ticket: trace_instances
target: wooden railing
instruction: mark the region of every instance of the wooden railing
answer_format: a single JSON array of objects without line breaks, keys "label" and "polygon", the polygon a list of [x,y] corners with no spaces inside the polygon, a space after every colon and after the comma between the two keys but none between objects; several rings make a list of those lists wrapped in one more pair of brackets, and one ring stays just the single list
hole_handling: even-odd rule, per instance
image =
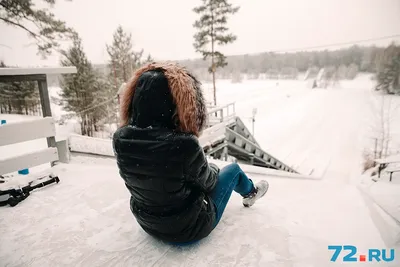
[{"label": "wooden railing", "polygon": [[235,115],[235,102],[233,102],[222,106],[214,107],[208,110],[209,124],[209,126],[215,125],[215,124],[223,122],[234,117]]},{"label": "wooden railing", "polygon": [[[55,138],[56,132],[55,127],[55,123],[52,117],[45,117],[45,118],[29,121],[25,121],[14,123],[4,124],[0,126],[0,147],[24,142],[42,138],[50,138],[54,139],[54,142],[47,142],[50,144],[55,142]],[[52,163],[59,160],[59,157],[57,147],[48,145],[50,147],[17,156],[6,157],[5,159],[0,159],[0,175],[6,174],[36,166],[46,163]]]},{"label": "wooden railing", "polygon": [[277,169],[294,173],[298,173],[296,171],[276,158],[262,150],[259,146],[248,139],[244,137],[240,134],[231,129],[226,129],[226,137],[229,145],[236,150],[239,150],[241,154],[246,154],[250,157],[257,159],[262,162],[267,166]]}]

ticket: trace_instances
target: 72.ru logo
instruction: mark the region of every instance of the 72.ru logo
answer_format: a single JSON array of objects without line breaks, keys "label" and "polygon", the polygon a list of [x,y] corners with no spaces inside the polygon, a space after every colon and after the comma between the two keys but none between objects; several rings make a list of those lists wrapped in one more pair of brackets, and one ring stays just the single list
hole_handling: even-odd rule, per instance
[{"label": "72.ru logo", "polygon": [[367,261],[370,262],[375,261],[379,262],[381,261],[386,262],[390,262],[394,261],[395,253],[394,249],[387,250],[385,249],[368,249],[368,254],[361,254],[357,256],[357,249],[355,246],[349,245],[342,246],[330,245],[327,250],[333,250],[334,252],[331,259],[332,262],[336,262],[342,250],[347,252],[342,253],[346,255],[342,256],[343,262],[356,262],[358,261],[363,262]]}]

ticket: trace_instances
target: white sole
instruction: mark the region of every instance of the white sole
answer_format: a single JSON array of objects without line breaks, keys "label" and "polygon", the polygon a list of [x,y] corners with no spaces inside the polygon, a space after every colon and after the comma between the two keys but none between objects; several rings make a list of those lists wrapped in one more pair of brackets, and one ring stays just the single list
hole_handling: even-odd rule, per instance
[{"label": "white sole", "polygon": [[256,200],[254,202],[252,205],[243,203],[243,206],[246,207],[250,207],[255,204],[256,201],[261,198],[268,192],[269,188],[269,184],[270,183],[266,182],[267,183],[267,187],[264,193]]}]

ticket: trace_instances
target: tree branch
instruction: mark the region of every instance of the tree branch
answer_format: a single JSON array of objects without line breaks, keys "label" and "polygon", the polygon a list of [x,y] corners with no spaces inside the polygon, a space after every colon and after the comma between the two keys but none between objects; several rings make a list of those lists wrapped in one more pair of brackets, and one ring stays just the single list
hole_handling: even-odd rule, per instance
[{"label": "tree branch", "polygon": [[36,39],[39,37],[38,35],[26,27],[20,24],[15,22],[2,17],[0,17],[0,20],[2,20],[7,23],[10,24],[11,24],[20,28],[21,28],[26,31],[33,37]]},{"label": "tree branch", "polygon": [[3,44],[0,43],[0,46],[5,47],[11,49],[12,49],[10,46]]}]

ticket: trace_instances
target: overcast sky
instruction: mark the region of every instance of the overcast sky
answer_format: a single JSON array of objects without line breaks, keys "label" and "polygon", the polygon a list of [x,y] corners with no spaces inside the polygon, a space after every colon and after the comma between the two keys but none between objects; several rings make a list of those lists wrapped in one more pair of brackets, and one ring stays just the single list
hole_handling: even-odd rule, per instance
[{"label": "overcast sky", "polygon": [[[400,0],[230,0],[241,7],[240,11],[229,20],[229,28],[239,37],[236,42],[223,48],[222,51],[229,55],[263,52],[270,50],[281,50],[352,41],[396,34],[400,34]],[[194,31],[192,25],[197,16],[192,10],[201,0],[76,0],[70,1],[58,0],[54,10],[57,17],[65,21],[79,33],[83,40],[85,50],[92,63],[104,63],[108,60],[105,44],[111,42],[113,33],[119,24],[132,34],[135,49],[144,48],[145,52],[160,60],[174,60],[200,57],[195,52],[192,44]],[[0,58],[10,65],[28,66],[41,65],[59,65],[59,55],[55,55],[45,60],[36,55],[36,47],[27,45],[32,42],[23,31],[0,23],[0,44],[11,47],[0,46]],[[377,42],[378,46],[388,44],[390,40]]]}]

